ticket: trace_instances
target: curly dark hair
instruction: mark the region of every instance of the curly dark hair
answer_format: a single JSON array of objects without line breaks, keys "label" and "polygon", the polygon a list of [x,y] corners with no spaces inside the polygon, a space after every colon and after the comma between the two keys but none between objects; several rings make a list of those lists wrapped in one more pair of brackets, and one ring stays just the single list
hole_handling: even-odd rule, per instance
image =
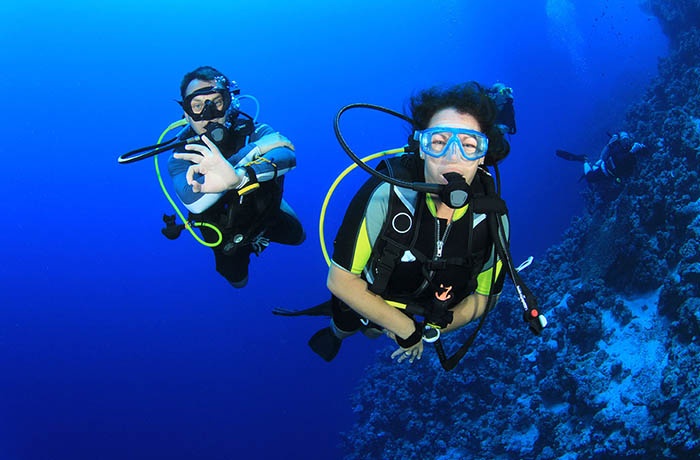
[{"label": "curly dark hair", "polygon": [[438,112],[444,109],[453,108],[460,113],[469,114],[476,118],[481,130],[488,138],[489,144],[484,163],[488,165],[494,165],[506,158],[510,151],[510,146],[503,133],[495,124],[498,113],[498,109],[496,104],[489,95],[488,90],[478,83],[473,81],[445,88],[439,87],[433,87],[422,91],[410,98],[409,109],[413,123],[413,130],[422,130],[427,129],[431,119]]},{"label": "curly dark hair", "polygon": [[223,77],[225,85],[228,86],[230,83],[229,79],[222,73],[216,69],[210,66],[201,66],[185,74],[180,85],[180,89],[181,97],[184,99],[186,95],[185,93],[188,85],[194,80],[213,81],[219,77]]}]

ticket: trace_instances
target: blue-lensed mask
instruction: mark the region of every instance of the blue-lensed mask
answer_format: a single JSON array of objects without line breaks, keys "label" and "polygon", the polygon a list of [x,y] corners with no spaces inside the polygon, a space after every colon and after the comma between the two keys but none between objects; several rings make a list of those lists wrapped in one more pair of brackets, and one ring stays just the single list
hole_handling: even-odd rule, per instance
[{"label": "blue-lensed mask", "polygon": [[452,149],[457,149],[465,160],[477,160],[485,156],[488,149],[488,139],[482,132],[464,128],[444,127],[438,126],[419,131],[415,131],[414,135],[414,139],[418,141],[423,152],[428,155],[436,158],[444,156]]}]

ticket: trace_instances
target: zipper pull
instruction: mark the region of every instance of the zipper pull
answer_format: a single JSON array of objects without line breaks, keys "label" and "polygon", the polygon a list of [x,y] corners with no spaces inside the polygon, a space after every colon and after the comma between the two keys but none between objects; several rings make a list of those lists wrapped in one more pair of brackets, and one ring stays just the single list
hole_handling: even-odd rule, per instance
[{"label": "zipper pull", "polygon": [[443,257],[442,256],[442,255],[444,243],[442,240],[438,240],[436,243],[436,254],[437,258]]}]

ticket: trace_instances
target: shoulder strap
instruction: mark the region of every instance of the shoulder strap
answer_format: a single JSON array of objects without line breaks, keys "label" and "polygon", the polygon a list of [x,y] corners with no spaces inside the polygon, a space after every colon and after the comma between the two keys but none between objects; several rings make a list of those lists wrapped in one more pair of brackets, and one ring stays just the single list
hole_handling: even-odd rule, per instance
[{"label": "shoulder strap", "polygon": [[404,181],[411,181],[422,180],[423,174],[422,168],[420,167],[421,163],[416,153],[412,153],[410,154],[404,154],[396,156],[383,160],[377,165],[376,169],[382,172],[386,172],[390,177]]},{"label": "shoulder strap", "polygon": [[[374,277],[369,287],[370,291],[378,295],[384,294],[390,278],[403,254],[415,244],[415,240],[418,234],[417,229],[420,224],[417,216],[421,216],[419,211],[423,200],[417,199],[412,210],[400,199],[395,186],[391,184],[386,216],[372,253],[375,259]],[[403,155],[383,160],[376,169],[386,171],[391,177],[408,181],[416,180],[416,164],[413,160],[413,155]],[[403,219],[407,222],[399,222]]]}]

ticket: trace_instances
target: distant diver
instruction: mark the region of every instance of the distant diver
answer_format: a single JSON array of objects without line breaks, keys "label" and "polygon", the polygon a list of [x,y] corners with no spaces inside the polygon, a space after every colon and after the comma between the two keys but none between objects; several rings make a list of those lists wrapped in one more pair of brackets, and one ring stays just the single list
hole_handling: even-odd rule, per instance
[{"label": "distant diver", "polygon": [[585,178],[590,183],[598,183],[608,181],[622,184],[623,178],[631,176],[637,163],[638,156],[648,152],[647,147],[643,144],[634,141],[627,132],[622,131],[611,136],[608,142],[602,150],[598,160],[591,164],[585,155],[578,155],[562,150],[556,150],[556,156],[568,161],[582,162],[584,171],[581,179]]}]

